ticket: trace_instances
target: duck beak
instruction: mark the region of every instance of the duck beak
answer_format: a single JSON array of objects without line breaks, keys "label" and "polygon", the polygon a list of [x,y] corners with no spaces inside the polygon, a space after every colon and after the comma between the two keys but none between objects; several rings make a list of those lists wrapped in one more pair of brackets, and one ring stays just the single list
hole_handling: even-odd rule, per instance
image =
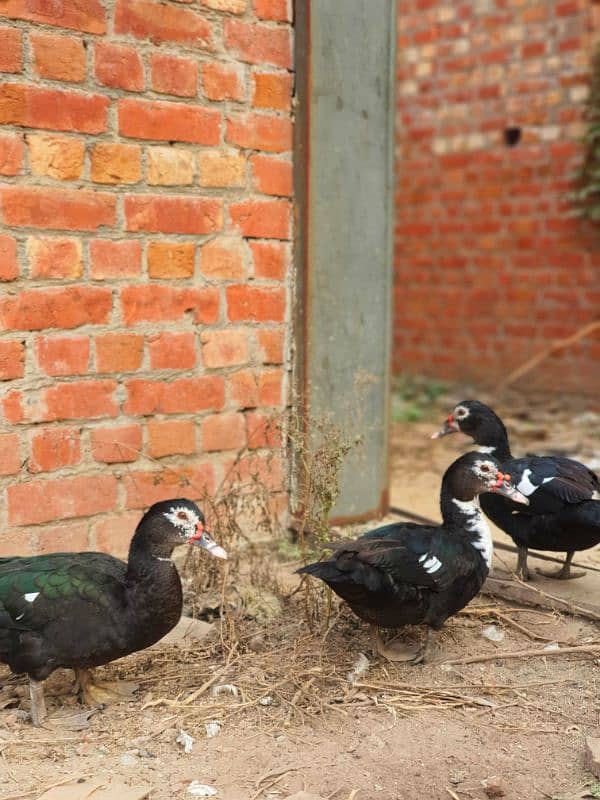
[{"label": "duck beak", "polygon": [[513,501],[520,504],[529,505],[529,501],[528,498],[518,491],[512,482],[510,475],[498,471],[496,478],[496,484],[492,487],[490,491],[507,497]]},{"label": "duck beak", "polygon": [[431,435],[431,439],[437,439],[449,434],[456,432],[460,430],[457,422],[452,414],[450,414],[445,421],[441,429]]},{"label": "duck beak", "polygon": [[225,549],[219,545],[217,543],[212,537],[209,531],[201,525],[198,525],[197,531],[189,540],[191,543],[204,549],[212,556],[223,559],[227,559],[228,555]]}]

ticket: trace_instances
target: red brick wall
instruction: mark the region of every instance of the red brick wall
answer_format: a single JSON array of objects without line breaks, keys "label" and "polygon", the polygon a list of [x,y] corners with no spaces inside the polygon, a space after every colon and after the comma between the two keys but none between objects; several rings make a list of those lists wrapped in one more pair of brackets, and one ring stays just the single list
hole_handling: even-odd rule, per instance
[{"label": "red brick wall", "polygon": [[[589,0],[473,0],[453,3],[436,0],[398,0],[397,131],[397,162],[394,366],[396,372],[411,371],[490,384],[556,339],[565,337],[600,315],[600,234],[572,217],[568,196],[571,177],[581,155],[582,115],[587,86],[595,7]],[[600,338],[573,347],[544,363],[518,385],[596,392],[600,389]],[[504,129],[519,126],[522,131],[521,141],[511,149],[504,144]]]},{"label": "red brick wall", "polygon": [[[184,3],[147,0],[80,0],[55,4],[7,0],[0,4],[0,197],[3,228],[0,238],[0,554],[97,547],[123,553],[143,507],[164,497],[214,492],[239,449],[247,446],[261,465],[277,445],[256,428],[264,417],[285,407],[284,345],[287,331],[291,220],[291,13],[289,0],[190,0]],[[275,493],[284,489],[279,453],[268,475]]]}]

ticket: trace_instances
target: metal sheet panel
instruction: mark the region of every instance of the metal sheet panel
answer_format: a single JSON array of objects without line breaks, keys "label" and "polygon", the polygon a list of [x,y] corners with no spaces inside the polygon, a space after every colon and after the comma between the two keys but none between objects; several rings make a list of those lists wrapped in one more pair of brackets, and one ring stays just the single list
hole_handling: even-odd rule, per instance
[{"label": "metal sheet panel", "polygon": [[392,237],[395,2],[391,0],[313,0],[297,3],[297,28],[299,55],[300,136],[304,137],[305,162],[297,164],[300,203],[306,204],[300,219],[301,241],[299,251],[303,269],[304,383],[305,398],[313,412],[333,412],[339,424],[364,436],[364,445],[347,459],[343,470],[341,495],[332,515],[338,518],[361,518],[382,512],[387,502],[388,470],[388,413],[392,280]]}]

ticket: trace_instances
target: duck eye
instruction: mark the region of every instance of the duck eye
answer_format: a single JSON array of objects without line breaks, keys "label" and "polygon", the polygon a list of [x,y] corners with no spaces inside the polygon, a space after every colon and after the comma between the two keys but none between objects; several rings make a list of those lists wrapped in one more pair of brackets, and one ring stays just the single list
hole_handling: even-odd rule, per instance
[{"label": "duck eye", "polygon": [[455,416],[460,419],[465,418],[467,415],[467,410],[461,407],[455,410]]},{"label": "duck eye", "polygon": [[180,511],[177,513],[177,517],[178,519],[187,521],[188,520],[188,516],[186,512],[184,511]]},{"label": "duck eye", "polygon": [[484,464],[482,466],[481,464],[480,470],[485,473],[489,473],[490,472],[490,468],[489,465],[485,464]]}]

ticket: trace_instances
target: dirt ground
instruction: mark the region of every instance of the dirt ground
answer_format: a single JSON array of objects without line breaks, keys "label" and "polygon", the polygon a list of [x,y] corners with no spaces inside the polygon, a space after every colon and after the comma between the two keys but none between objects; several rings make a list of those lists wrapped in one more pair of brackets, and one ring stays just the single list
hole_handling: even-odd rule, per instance
[{"label": "dirt ground", "polygon": [[[162,644],[97,671],[104,677],[125,676],[142,684],[135,701],[96,712],[86,730],[72,731],[50,726],[33,730],[26,718],[26,687],[10,680],[0,694],[0,800],[40,797],[48,787],[72,778],[82,791],[96,778],[150,787],[152,800],[193,797],[194,781],[215,787],[217,800],[282,800],[304,790],[306,800],[437,800],[504,797],[513,800],[583,797],[582,786],[600,795],[584,763],[585,737],[600,736],[600,638],[597,622],[555,612],[526,610],[479,597],[464,614],[450,620],[440,638],[436,662],[418,666],[384,663],[372,657],[367,628],[334,603],[331,628],[310,633],[302,618],[302,596],[297,594],[285,604],[281,615],[266,622],[249,621],[239,632],[237,649],[222,646],[217,622],[202,641],[181,646]],[[438,519],[437,500],[441,472],[466,446],[456,435],[433,443],[428,438],[458,395],[441,399],[435,411],[419,422],[393,424],[392,505]],[[537,408],[531,416],[528,405],[516,400],[498,408],[511,426],[514,451],[565,452],[592,463],[598,460],[600,418],[569,401]],[[60,670],[46,682],[50,711],[75,707],[71,674]],[[570,592],[576,583],[589,601],[600,596],[600,573],[591,572],[568,586],[551,583],[553,593]],[[353,685],[346,678],[361,652],[370,660],[368,668]],[[557,645],[589,645],[591,651],[557,656]],[[176,740],[182,729],[196,739],[189,754]],[[582,553],[577,561],[600,567],[599,553]],[[537,657],[506,658],[506,654],[525,649],[540,651]],[[490,656],[483,662],[453,664],[446,662],[476,656]],[[219,732],[209,739],[205,724],[218,720]],[[482,632],[490,625],[499,642],[486,638]],[[225,689],[213,695],[215,686],[234,685],[237,691]],[[501,556],[511,566],[515,557],[502,551]],[[9,678],[0,668],[0,685]]]}]

